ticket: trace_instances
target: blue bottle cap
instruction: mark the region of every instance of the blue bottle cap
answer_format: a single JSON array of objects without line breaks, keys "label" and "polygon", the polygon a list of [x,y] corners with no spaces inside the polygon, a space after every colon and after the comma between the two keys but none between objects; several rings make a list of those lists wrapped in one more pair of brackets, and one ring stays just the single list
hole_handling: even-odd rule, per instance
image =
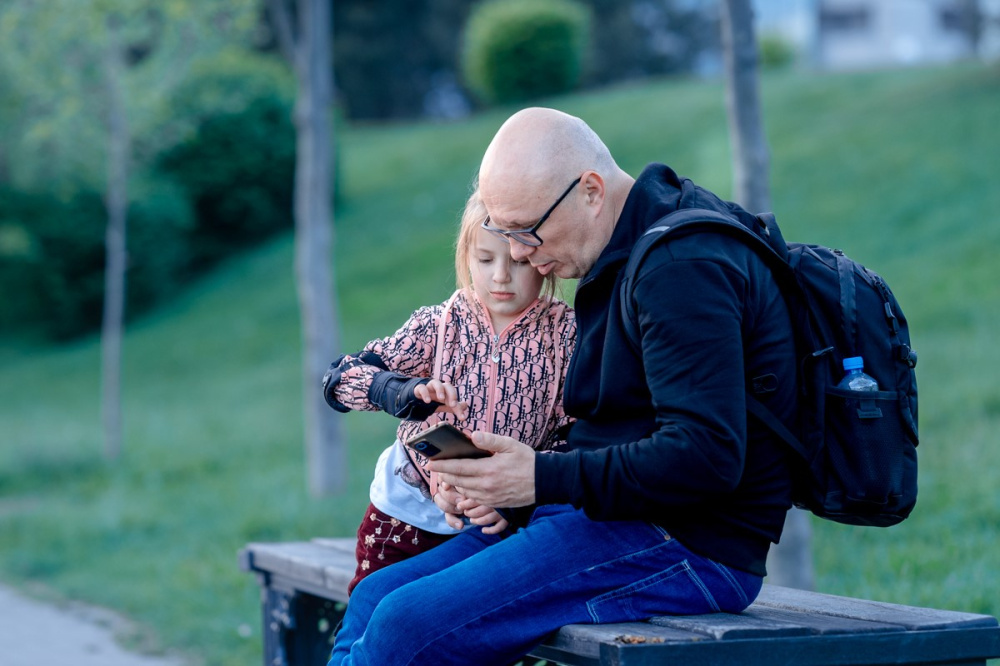
[{"label": "blue bottle cap", "polygon": [[861,370],[864,366],[863,357],[858,356],[854,357],[843,358],[843,367],[846,372],[849,372],[853,370]]}]

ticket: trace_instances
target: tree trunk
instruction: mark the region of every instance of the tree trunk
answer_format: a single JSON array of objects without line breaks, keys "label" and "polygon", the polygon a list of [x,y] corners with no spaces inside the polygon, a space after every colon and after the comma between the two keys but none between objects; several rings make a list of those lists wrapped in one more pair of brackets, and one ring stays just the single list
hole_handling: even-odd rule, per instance
[{"label": "tree trunk", "polygon": [[768,583],[812,591],[815,585],[811,545],[811,518],[807,511],[794,508],[787,513],[784,525],[781,543],[772,547],[767,557]]},{"label": "tree trunk", "polygon": [[733,154],[734,200],[753,213],[768,212],[771,208],[769,181],[769,153],[763,126],[759,91],[758,60],[758,49],[750,0],[725,0],[722,4],[722,37],[726,79],[726,93],[729,131]]},{"label": "tree trunk", "polygon": [[[759,91],[758,48],[754,27],[751,0],[725,0],[722,4],[722,38],[726,76],[726,95],[729,131],[733,154],[734,200],[750,211],[758,214],[771,210],[769,179],[769,153],[763,125]],[[767,563],[770,583],[810,590],[814,588],[814,575],[811,557],[811,534],[809,516],[801,510],[793,509],[787,514],[781,543],[771,548]]]},{"label": "tree trunk", "polygon": [[105,56],[105,72],[108,96],[108,161],[106,203],[107,210],[105,286],[102,331],[102,417],[105,440],[105,457],[112,460],[120,457],[122,446],[121,369],[127,252],[126,243],[127,194],[129,139],[124,97],[122,86],[123,58],[116,21],[112,18],[108,20],[109,43]]},{"label": "tree trunk", "polygon": [[295,67],[298,83],[295,117],[297,132],[297,159],[295,181],[295,267],[303,336],[303,391],[307,469],[310,492],[315,496],[341,493],[346,481],[346,445],[341,422],[322,398],[321,381],[327,366],[339,350],[332,258],[333,237],[332,174],[333,135],[331,122],[332,86],[331,0],[300,0],[298,7],[298,42],[295,49]]}]

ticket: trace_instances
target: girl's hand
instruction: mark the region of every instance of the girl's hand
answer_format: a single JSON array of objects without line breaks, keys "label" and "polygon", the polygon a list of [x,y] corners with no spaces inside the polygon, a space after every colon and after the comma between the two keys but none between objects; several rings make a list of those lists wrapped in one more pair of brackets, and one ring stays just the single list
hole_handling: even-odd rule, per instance
[{"label": "girl's hand", "polygon": [[435,503],[445,514],[446,521],[450,527],[457,530],[461,530],[465,525],[461,516],[462,512],[457,505],[466,499],[453,488],[453,487],[446,483],[442,482],[438,486],[438,491],[433,498]]},{"label": "girl's hand", "polygon": [[483,526],[482,530],[484,534],[496,534],[502,532],[509,525],[508,521],[504,518],[493,508],[475,503],[474,501],[465,499],[458,503],[458,507],[470,520],[475,525]]},{"label": "girl's hand", "polygon": [[452,385],[436,379],[431,380],[414,388],[414,396],[426,403],[437,402],[442,404],[435,411],[452,413],[459,419],[465,419],[468,414],[468,403],[459,400],[457,389]]}]

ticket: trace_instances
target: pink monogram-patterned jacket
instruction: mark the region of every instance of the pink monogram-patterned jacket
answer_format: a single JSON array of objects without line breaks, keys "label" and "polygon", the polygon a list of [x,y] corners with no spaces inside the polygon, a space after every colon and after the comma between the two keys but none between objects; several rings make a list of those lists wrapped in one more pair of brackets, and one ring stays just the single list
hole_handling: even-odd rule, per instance
[{"label": "pink monogram-patterned jacket", "polygon": [[459,398],[469,404],[469,417],[460,421],[450,413],[435,413],[423,421],[401,421],[397,433],[400,442],[445,419],[468,434],[480,430],[512,437],[540,451],[550,448],[560,440],[558,430],[572,421],[563,410],[562,393],[564,377],[575,345],[576,323],[574,311],[563,301],[538,299],[514,322],[501,331],[494,331],[488,314],[472,291],[459,289],[446,303],[419,308],[394,335],[370,342],[358,355],[347,355],[341,361],[342,374],[333,396],[344,406],[353,410],[376,411],[377,407],[368,400],[367,393],[373,378],[380,368],[358,362],[358,357],[366,351],[380,357],[389,370],[413,377],[432,377],[456,386]]}]

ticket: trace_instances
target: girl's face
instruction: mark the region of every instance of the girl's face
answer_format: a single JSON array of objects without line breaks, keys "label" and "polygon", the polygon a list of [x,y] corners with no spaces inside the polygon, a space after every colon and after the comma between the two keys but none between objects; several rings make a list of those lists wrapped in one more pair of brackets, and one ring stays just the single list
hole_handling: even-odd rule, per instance
[{"label": "girl's face", "polygon": [[511,258],[509,245],[499,238],[484,230],[477,228],[470,252],[470,270],[474,291],[491,316],[494,330],[497,334],[515,320],[538,298],[544,277],[526,261],[516,261]]}]

